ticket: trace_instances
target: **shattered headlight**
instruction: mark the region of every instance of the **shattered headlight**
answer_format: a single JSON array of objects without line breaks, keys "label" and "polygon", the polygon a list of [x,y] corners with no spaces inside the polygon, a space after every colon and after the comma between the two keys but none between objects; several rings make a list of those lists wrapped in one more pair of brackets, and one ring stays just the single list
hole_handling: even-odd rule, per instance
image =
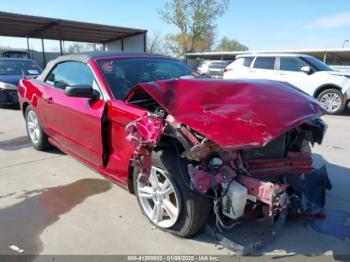
[{"label": "shattered headlight", "polygon": [[17,86],[13,84],[2,82],[0,82],[0,89],[6,89],[17,90]]}]

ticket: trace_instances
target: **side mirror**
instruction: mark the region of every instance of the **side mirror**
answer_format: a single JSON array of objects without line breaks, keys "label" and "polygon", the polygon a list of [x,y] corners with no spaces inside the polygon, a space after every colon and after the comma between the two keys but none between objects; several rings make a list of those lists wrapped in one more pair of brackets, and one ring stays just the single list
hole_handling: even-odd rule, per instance
[{"label": "side mirror", "polygon": [[304,72],[304,73],[309,75],[311,73],[311,69],[310,66],[303,66],[302,68],[301,66],[301,71]]},{"label": "side mirror", "polygon": [[96,100],[100,98],[100,93],[96,90],[91,87],[92,86],[86,85],[76,85],[74,86],[67,86],[65,89],[65,95],[68,96],[75,97],[90,98],[94,100]]}]

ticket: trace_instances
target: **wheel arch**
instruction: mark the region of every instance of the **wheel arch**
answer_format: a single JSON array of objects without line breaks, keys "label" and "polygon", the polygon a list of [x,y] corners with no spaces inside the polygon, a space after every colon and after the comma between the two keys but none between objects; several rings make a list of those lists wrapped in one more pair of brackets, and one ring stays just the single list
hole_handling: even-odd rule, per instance
[{"label": "wheel arch", "polygon": [[25,116],[26,110],[29,105],[29,103],[27,102],[23,102],[22,107],[22,113],[25,118]]},{"label": "wheel arch", "polygon": [[328,89],[336,89],[342,92],[342,88],[337,85],[333,84],[325,84],[320,86],[316,89],[316,90],[313,95],[313,97],[317,99],[317,98],[319,95],[319,94]]},{"label": "wheel arch", "polygon": [[[171,147],[175,149],[178,153],[179,156],[184,150],[184,149],[180,141],[174,137],[167,135],[163,134],[158,145],[153,151],[157,151],[165,147]],[[136,167],[132,160],[130,160],[129,164],[128,173],[128,177],[127,184],[128,190],[131,194],[135,194],[135,190],[133,180],[133,176],[135,172]]]}]

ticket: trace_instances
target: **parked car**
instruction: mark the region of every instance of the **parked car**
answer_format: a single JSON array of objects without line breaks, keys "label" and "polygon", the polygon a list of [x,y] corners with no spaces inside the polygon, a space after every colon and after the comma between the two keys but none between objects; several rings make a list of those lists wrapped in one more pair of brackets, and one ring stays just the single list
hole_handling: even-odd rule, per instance
[{"label": "parked car", "polygon": [[198,64],[198,65],[195,69],[195,71],[201,75],[208,75],[209,71],[209,68],[210,60],[201,60]]},{"label": "parked car", "polygon": [[29,76],[31,77],[39,75],[42,71],[41,69],[35,61],[29,59],[7,58],[0,58],[0,106],[5,106],[9,105],[13,106],[18,105],[17,90],[17,85],[20,79],[24,76]]},{"label": "parked car", "polygon": [[17,58],[30,59],[29,53],[27,51],[11,50],[3,50],[2,52],[2,56],[8,58]]},{"label": "parked car", "polygon": [[224,68],[229,65],[232,61],[230,60],[225,60],[221,61],[213,61],[209,64],[208,71],[208,75],[212,78],[219,79],[223,78]]},{"label": "parked car", "polygon": [[201,60],[195,70],[201,75],[206,75],[214,78],[218,78],[222,77],[223,71],[223,70],[226,66],[232,62],[233,61],[217,60]]},{"label": "parked car", "polygon": [[[76,158],[101,174],[135,194],[142,212],[156,226],[180,236],[188,237],[196,233],[207,223],[210,213],[214,213],[220,227],[227,228],[231,223],[248,216],[268,219],[271,223],[285,219],[287,210],[306,216],[321,212],[323,203],[309,197],[310,190],[324,196],[325,183],[312,167],[310,144],[322,142],[326,126],[319,117],[325,112],[320,105],[307,95],[287,84],[273,81],[228,81],[191,78],[191,68],[175,59],[156,55],[121,52],[93,52],[63,56],[51,61],[40,76],[35,79],[22,79],[18,86],[19,99],[25,120],[29,139],[36,150],[46,150],[51,144]],[[312,188],[307,186],[315,178]]]},{"label": "parked car", "polygon": [[267,79],[287,82],[297,87],[308,94],[319,100],[326,110],[331,114],[339,114],[344,110],[350,99],[350,74],[335,71],[327,65],[314,57],[306,55],[294,54],[260,54],[256,55],[239,55],[235,61],[225,68],[224,79]]}]

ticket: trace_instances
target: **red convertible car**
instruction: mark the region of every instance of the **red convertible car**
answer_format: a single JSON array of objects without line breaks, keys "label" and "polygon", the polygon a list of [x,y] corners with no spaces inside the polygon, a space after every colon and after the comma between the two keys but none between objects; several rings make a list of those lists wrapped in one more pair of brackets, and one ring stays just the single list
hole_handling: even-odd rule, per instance
[{"label": "red convertible car", "polygon": [[94,52],[62,56],[50,62],[42,73],[34,79],[22,79],[18,86],[19,101],[25,118],[28,135],[34,148],[42,151],[52,145],[71,155],[109,179],[134,193],[145,216],[156,226],[178,235],[188,237],[198,232],[207,222],[210,214],[216,217],[217,225],[223,229],[230,228],[235,221],[252,217],[272,223],[288,211],[301,216],[315,216],[323,212],[325,186],[323,172],[312,169],[311,145],[322,142],[326,126],[319,117],[325,113],[317,101],[290,85],[282,82],[257,80],[253,81],[200,79],[192,76],[192,70],[186,65],[172,58],[155,55],[120,52]]}]

